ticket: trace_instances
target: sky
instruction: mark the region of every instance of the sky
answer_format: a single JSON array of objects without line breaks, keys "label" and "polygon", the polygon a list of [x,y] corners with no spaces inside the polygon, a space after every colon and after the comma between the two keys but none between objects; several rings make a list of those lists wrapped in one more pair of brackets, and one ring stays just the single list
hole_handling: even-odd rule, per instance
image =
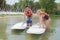
[{"label": "sky", "polygon": [[[17,2],[19,2],[19,0],[6,0],[6,3],[12,5],[16,3]],[[55,2],[59,3],[60,1],[60,0],[56,0]],[[37,1],[39,0],[34,0]]]},{"label": "sky", "polygon": [[16,3],[16,2],[20,2],[17,0],[6,0],[6,4],[8,4],[12,5]]}]

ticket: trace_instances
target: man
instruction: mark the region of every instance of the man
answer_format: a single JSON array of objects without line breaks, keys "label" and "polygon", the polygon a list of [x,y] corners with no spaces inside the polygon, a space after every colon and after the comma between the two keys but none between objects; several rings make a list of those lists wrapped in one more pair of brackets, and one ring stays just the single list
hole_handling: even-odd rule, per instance
[{"label": "man", "polygon": [[24,13],[24,18],[26,18],[27,26],[32,26],[32,11],[29,6],[26,6]]}]

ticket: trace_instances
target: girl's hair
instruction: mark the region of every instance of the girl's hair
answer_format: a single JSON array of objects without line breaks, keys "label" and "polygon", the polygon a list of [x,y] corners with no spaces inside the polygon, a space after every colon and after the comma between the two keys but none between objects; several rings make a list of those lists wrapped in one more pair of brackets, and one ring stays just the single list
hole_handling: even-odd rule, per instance
[{"label": "girl's hair", "polygon": [[40,11],[45,12],[45,9],[41,8]]}]

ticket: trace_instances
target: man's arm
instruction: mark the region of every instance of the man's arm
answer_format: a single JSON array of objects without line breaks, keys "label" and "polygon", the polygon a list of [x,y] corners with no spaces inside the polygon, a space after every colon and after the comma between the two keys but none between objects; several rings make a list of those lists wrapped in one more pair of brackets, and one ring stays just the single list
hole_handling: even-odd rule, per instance
[{"label": "man's arm", "polygon": [[24,21],[26,21],[26,9],[24,12]]}]

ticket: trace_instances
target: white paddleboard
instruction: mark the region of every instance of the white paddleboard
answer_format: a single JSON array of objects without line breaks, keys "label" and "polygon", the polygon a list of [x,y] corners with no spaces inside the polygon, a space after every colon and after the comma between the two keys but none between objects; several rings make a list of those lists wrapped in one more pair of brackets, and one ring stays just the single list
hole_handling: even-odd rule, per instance
[{"label": "white paddleboard", "polygon": [[[45,32],[46,30],[47,29],[42,27],[41,29],[38,24],[35,25],[31,26],[26,32],[29,34],[41,34]],[[45,28],[45,25],[44,26]]]},{"label": "white paddleboard", "polygon": [[19,22],[21,23],[18,23],[12,26],[11,29],[25,29],[27,26],[27,24],[23,22]]}]

